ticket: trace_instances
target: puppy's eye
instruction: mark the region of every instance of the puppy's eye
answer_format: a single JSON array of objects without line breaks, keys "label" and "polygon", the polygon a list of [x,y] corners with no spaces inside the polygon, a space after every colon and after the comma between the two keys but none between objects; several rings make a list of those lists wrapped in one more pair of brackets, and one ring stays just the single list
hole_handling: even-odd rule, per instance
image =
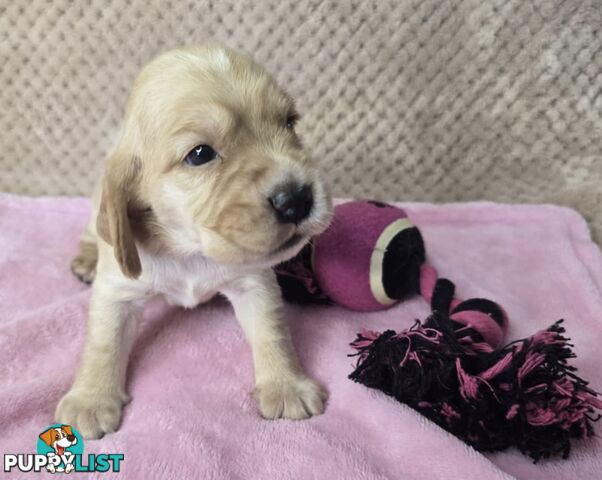
[{"label": "puppy's eye", "polygon": [[299,118],[300,117],[296,114],[292,114],[288,116],[286,120],[286,128],[291,130],[294,129],[295,126]]},{"label": "puppy's eye", "polygon": [[211,146],[207,145],[198,145],[186,155],[184,162],[192,166],[199,166],[214,160],[219,157],[217,153]]}]

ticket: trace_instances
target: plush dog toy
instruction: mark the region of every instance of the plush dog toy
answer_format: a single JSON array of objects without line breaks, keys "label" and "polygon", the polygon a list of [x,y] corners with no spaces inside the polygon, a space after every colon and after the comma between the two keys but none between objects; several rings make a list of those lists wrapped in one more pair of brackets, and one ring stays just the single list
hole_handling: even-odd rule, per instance
[{"label": "plush dog toy", "polygon": [[460,300],[454,297],[454,285],[448,280],[439,278],[434,268],[427,263],[422,235],[403,210],[380,202],[355,201],[337,205],[332,226],[293,259],[277,267],[276,272],[286,300],[299,303],[335,303],[356,311],[374,311],[389,307],[409,295],[420,294],[431,304],[432,314],[425,322],[416,321],[412,327],[397,333],[391,330],[380,333],[363,330],[351,344],[358,359],[355,370],[349,375],[352,380],[380,390],[415,409],[478,450],[494,451],[513,446],[537,460],[559,454],[566,458],[570,451],[570,440],[593,435],[592,422],[601,418],[595,411],[602,409],[602,402],[584,380],[577,376],[567,360],[574,357],[560,321],[528,338],[501,346],[507,321],[506,313],[498,304],[486,299]]}]

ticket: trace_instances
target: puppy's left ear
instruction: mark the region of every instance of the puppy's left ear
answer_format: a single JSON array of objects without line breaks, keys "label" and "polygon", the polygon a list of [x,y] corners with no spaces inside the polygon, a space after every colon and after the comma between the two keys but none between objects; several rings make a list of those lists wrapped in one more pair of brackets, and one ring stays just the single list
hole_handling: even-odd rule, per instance
[{"label": "puppy's left ear", "polygon": [[114,254],[122,272],[127,278],[138,278],[142,271],[141,264],[132,229],[131,220],[128,212],[136,196],[136,190],[140,168],[139,159],[134,156],[122,153],[119,149],[109,158],[103,180],[101,202],[96,224],[99,236],[109,244],[113,246]]},{"label": "puppy's left ear", "polygon": [[62,425],[61,427],[65,432],[68,435],[73,435],[72,429],[71,426],[67,425]]}]

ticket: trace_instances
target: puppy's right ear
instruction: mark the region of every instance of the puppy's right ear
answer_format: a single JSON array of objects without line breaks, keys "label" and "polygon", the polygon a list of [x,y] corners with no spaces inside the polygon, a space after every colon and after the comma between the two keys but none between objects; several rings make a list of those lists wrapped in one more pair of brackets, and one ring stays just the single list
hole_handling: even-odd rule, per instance
[{"label": "puppy's right ear", "polygon": [[139,278],[142,269],[139,256],[135,242],[128,210],[134,198],[139,170],[139,160],[133,156],[123,155],[118,152],[108,159],[102,186],[102,196],[96,224],[98,233],[103,240],[113,246],[114,254],[122,272],[127,278]]},{"label": "puppy's right ear", "polygon": [[53,441],[53,437],[54,429],[50,428],[39,435],[39,438],[47,445],[52,447]]}]

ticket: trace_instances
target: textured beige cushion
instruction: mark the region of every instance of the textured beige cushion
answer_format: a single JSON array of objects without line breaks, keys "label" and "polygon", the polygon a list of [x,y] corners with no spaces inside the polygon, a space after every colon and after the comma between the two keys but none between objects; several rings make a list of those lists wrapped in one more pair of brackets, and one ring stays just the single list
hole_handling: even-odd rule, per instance
[{"label": "textured beige cushion", "polygon": [[0,0],[0,190],[35,195],[88,194],[117,131],[129,86],[141,66],[159,52],[177,45],[216,40],[254,55],[297,97],[303,117],[299,129],[309,150],[321,162],[338,196],[368,196],[399,200],[452,201],[478,199],[560,203],[577,207],[591,222],[599,240],[602,236],[602,94],[602,9],[598,0],[467,0],[243,1],[134,1]]}]

